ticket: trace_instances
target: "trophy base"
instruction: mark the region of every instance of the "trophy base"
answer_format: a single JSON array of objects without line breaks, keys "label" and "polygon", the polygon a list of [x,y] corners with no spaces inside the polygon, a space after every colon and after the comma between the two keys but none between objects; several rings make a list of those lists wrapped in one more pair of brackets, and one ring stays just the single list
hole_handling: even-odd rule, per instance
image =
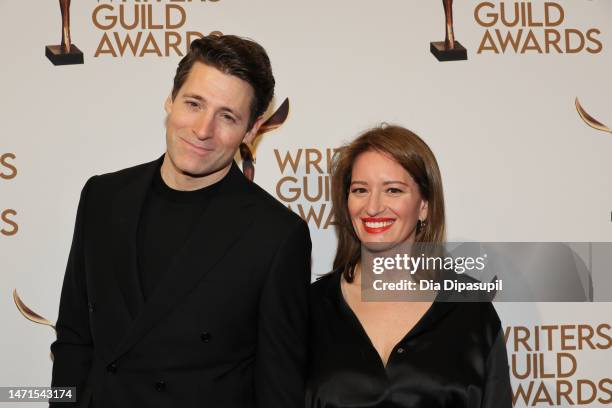
[{"label": "trophy base", "polygon": [[455,41],[455,48],[451,49],[446,49],[444,40],[439,42],[430,42],[430,49],[431,53],[435,56],[438,61],[447,61],[468,60],[466,48],[461,45],[458,41]]},{"label": "trophy base", "polygon": [[82,51],[74,44],[72,44],[70,52],[65,52],[61,45],[47,45],[45,48],[45,54],[48,59],[55,65],[69,65],[82,64],[84,63],[84,59]]}]

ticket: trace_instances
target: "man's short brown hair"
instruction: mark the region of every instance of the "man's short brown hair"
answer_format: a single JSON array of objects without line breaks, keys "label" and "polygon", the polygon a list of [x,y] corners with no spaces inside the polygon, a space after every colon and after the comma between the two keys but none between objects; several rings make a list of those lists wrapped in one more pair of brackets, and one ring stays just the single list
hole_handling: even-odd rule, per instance
[{"label": "man's short brown hair", "polygon": [[239,78],[250,84],[254,92],[254,96],[251,103],[248,130],[252,127],[256,119],[266,111],[273,97],[275,83],[269,58],[265,50],[257,43],[251,40],[232,35],[211,35],[194,40],[191,44],[189,52],[179,63],[174,79],[172,94],[172,99],[174,100],[195,62],[200,62],[215,68],[222,72]]}]

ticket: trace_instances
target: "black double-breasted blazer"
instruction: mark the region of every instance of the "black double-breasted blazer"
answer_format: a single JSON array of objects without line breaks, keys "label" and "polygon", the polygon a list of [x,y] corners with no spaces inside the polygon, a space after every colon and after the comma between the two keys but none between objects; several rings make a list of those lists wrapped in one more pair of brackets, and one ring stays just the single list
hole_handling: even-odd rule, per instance
[{"label": "black double-breasted blazer", "polygon": [[58,337],[51,347],[54,358],[52,386],[77,386],[78,407],[244,407],[303,407],[310,272],[311,241],[306,223],[256,185],[246,179],[234,162],[225,181],[206,207],[200,220],[147,301],[143,300],[137,267],[136,238],[140,212],[153,176],[160,164],[159,160],[110,174],[92,177],[83,188],[78,209],[74,235],[63,285],[56,328]]}]

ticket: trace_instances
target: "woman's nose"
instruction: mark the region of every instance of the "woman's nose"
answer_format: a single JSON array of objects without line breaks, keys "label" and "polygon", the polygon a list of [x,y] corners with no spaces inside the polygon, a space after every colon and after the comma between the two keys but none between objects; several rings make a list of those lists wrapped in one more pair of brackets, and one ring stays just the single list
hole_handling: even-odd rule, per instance
[{"label": "woman's nose", "polygon": [[369,195],[367,204],[366,211],[369,216],[374,216],[379,214],[383,212],[385,208],[384,206],[384,202],[383,198],[379,192],[374,191]]}]

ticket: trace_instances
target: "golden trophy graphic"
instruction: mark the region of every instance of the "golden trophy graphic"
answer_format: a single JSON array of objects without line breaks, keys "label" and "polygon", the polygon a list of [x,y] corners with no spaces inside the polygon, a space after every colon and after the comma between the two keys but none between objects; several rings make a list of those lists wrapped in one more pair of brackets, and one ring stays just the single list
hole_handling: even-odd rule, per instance
[{"label": "golden trophy graphic", "polygon": [[55,65],[63,65],[82,64],[84,63],[83,54],[76,45],[71,42],[70,33],[70,16],[69,11],[71,0],[59,0],[62,18],[62,36],[61,45],[47,45],[45,48],[45,53],[48,59]]},{"label": "golden trophy graphic", "polygon": [[603,132],[612,133],[612,128],[609,127],[600,122],[588,113],[583,107],[580,102],[576,96],[575,101],[575,105],[578,112],[583,121],[589,126],[595,129]]},{"label": "golden trophy graphic", "polygon": [[430,52],[440,61],[446,61],[467,60],[467,50],[459,42],[455,40],[453,24],[453,14],[452,10],[453,4],[453,0],[443,0],[446,24],[446,32],[445,41],[433,42],[430,43]]},{"label": "golden trophy graphic", "polygon": [[289,100],[287,97],[276,111],[263,123],[254,139],[250,144],[242,143],[239,147],[239,151],[242,162],[243,173],[250,181],[254,181],[255,171],[256,149],[261,139],[262,135],[278,128],[285,122],[289,114]]},{"label": "golden trophy graphic", "polygon": [[38,314],[28,307],[22,300],[15,289],[13,291],[13,298],[16,305],[21,314],[27,319],[35,323],[45,325],[55,329],[55,327],[52,323],[42,316]]}]

